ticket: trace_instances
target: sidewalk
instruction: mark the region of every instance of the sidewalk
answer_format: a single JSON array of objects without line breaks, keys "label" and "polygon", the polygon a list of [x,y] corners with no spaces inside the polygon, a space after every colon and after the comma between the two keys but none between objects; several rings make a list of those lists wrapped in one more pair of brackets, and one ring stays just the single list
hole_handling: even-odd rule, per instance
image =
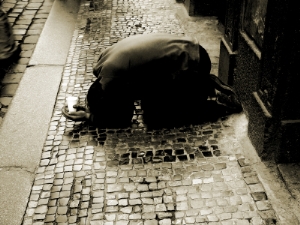
[{"label": "sidewalk", "polygon": [[[78,7],[78,1],[71,0],[69,1],[55,1],[47,20],[43,25],[39,24],[38,27],[35,42],[30,44],[22,43],[22,49],[30,47],[31,51],[24,50],[21,54],[28,52],[26,57],[27,61],[24,65],[16,64],[13,68],[13,72],[17,68],[23,68],[16,74],[22,77],[18,80],[12,74],[8,73],[12,81],[19,81],[15,84],[8,84],[9,88],[3,90],[10,90],[11,96],[1,97],[1,101],[5,100],[10,107],[5,107],[6,111],[4,119],[0,127],[0,225],[18,225],[22,223],[35,176],[35,171],[38,167],[40,162],[42,149],[46,138],[58,88],[61,81],[62,72],[64,67],[70,46],[71,39],[73,34]],[[26,33],[35,32],[30,28],[36,26],[35,22],[40,20],[33,17],[31,26],[22,26]],[[23,12],[36,12],[36,10],[32,10],[25,7],[20,9]],[[23,62],[24,58],[22,55],[20,61]],[[18,30],[15,25],[13,30]],[[25,36],[25,40],[31,36]],[[36,16],[40,15],[38,10]],[[22,21],[19,16],[18,20]],[[29,27],[27,31],[25,27]]]},{"label": "sidewalk", "polygon": [[[21,49],[20,59],[9,67],[7,64],[4,68],[0,68],[0,77],[1,81],[0,86],[0,102],[3,106],[0,110],[0,126],[14,95],[22,78],[31,56],[34,50],[50,11],[53,3],[51,0],[31,0],[27,1],[7,0],[3,0],[1,8],[3,11],[8,12],[8,20],[13,29],[15,41],[20,43]],[[8,69],[10,70],[6,73],[4,72]]]},{"label": "sidewalk", "polygon": [[[0,171],[1,181],[16,183],[20,186],[6,185],[5,196],[0,196],[6,207],[0,205],[0,225],[83,224],[96,224],[115,225],[122,224],[169,225],[174,224],[231,225],[269,225],[273,224],[290,225],[299,224],[299,203],[289,192],[282,181],[275,165],[271,162],[261,163],[247,137],[247,120],[244,114],[233,115],[213,122],[186,127],[148,131],[142,121],[142,111],[139,100],[135,102],[136,108],[131,129],[99,130],[80,123],[66,120],[61,114],[60,109],[65,103],[65,98],[70,95],[77,95],[83,103],[88,89],[93,80],[92,67],[101,50],[130,35],[154,32],[165,32],[177,35],[194,35],[207,50],[212,60],[213,66],[212,73],[217,74],[220,38],[222,34],[215,17],[188,17],[182,5],[172,0],[98,1],[81,1],[75,29],[66,56],[60,58],[57,50],[49,54],[56,57],[43,58],[42,53],[50,49],[47,39],[51,26],[45,27],[37,48],[30,60],[24,78],[0,129]],[[40,113],[39,102],[30,102],[28,107],[36,106],[29,119],[18,118],[17,108],[24,108],[22,101],[25,95],[34,74],[34,82],[40,82],[42,87],[33,90],[35,94],[49,100],[41,106],[45,108],[45,113]],[[20,183],[26,186],[25,193],[15,202],[10,202],[10,195],[22,192]],[[48,22],[58,18],[52,8]],[[37,101],[42,99],[32,96]],[[48,71],[42,77],[43,71]],[[48,88],[48,81],[52,88]]]}]

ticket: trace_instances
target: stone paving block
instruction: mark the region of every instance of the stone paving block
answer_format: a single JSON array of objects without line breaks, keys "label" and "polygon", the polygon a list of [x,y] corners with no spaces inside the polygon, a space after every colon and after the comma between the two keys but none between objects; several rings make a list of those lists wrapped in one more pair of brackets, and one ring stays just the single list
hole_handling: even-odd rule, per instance
[{"label": "stone paving block", "polygon": [[15,41],[19,42],[23,42],[22,41],[24,37],[24,35],[14,35],[14,37]]},{"label": "stone paving block", "polygon": [[29,28],[28,32],[33,30],[37,30],[41,31],[43,28],[44,24],[31,24],[29,27]]},{"label": "stone paving block", "polygon": [[141,195],[142,198],[152,198],[153,197],[153,193],[151,192],[142,192]]},{"label": "stone paving block", "polygon": [[49,14],[47,13],[41,13],[39,12],[36,16],[35,14],[35,18],[38,19],[47,19]]},{"label": "stone paving block", "polygon": [[247,220],[238,220],[237,223],[237,225],[249,225],[249,221]]},{"label": "stone paving block", "polygon": [[117,221],[116,224],[117,225],[124,225],[122,224],[126,225],[130,222],[125,220],[119,220],[121,221]]},{"label": "stone paving block", "polygon": [[162,197],[155,197],[154,200],[154,204],[157,205],[162,203]]},{"label": "stone paving block", "polygon": [[24,50],[26,51],[22,51],[20,54],[20,57],[25,58],[30,58],[33,52],[33,50]]},{"label": "stone paving block", "polygon": [[[29,10],[25,9],[22,14],[23,15],[32,15],[36,14],[37,10]],[[21,12],[22,12],[22,11],[21,10]]]},{"label": "stone paving block", "polygon": [[271,209],[271,205],[269,201],[258,201],[257,200],[256,205],[259,211],[260,210],[262,211],[269,210]]},{"label": "stone paving block", "polygon": [[24,42],[26,44],[33,44],[37,43],[38,39],[39,39],[39,35],[33,35],[25,37]]},{"label": "stone paving block", "polygon": [[236,213],[232,213],[232,218],[235,219],[243,219],[244,217],[242,212],[234,212]]},{"label": "stone paving block", "polygon": [[60,215],[56,217],[56,222],[59,223],[64,223],[68,221],[66,220],[68,220],[66,215]]},{"label": "stone paving block", "polygon": [[16,21],[17,26],[18,25],[29,25],[33,22],[32,21],[31,19],[20,19],[20,17],[18,21]]},{"label": "stone paving block", "polygon": [[146,220],[144,221],[144,225],[158,225],[158,221],[153,219],[151,220]]},{"label": "stone paving block", "polygon": [[213,213],[213,210],[210,208],[206,208],[208,209],[201,209],[200,212],[201,217],[202,216],[209,215]]},{"label": "stone paving block", "polygon": [[127,206],[128,204],[128,200],[126,199],[121,199],[120,201],[119,199],[118,205],[123,206]]},{"label": "stone paving block", "polygon": [[239,196],[231,196],[230,199],[230,204],[233,205],[241,205],[243,203],[241,197]]},{"label": "stone paving block", "polygon": [[26,29],[14,29],[13,31],[14,35],[25,35],[27,31]]},{"label": "stone paving block", "polygon": [[49,198],[43,198],[45,199],[42,198],[38,200],[38,204],[39,206],[42,205],[47,205],[49,201]]},{"label": "stone paving block", "polygon": [[22,42],[21,47],[21,49],[24,50],[33,50],[35,48],[35,44],[23,44]]},{"label": "stone paving block", "polygon": [[131,193],[130,194],[130,199],[139,199],[141,196],[142,195],[138,192],[133,192]]},{"label": "stone paving block", "polygon": [[23,11],[23,9],[19,8],[15,8],[12,10],[12,14],[13,13],[21,14]]},{"label": "stone paving block", "polygon": [[259,180],[257,176],[248,176],[250,177],[245,177],[244,179],[247,184],[255,184],[259,183]]},{"label": "stone paving block", "polygon": [[142,198],[141,200],[143,204],[149,205],[153,205],[154,203],[153,199],[149,198]]},{"label": "stone paving block", "polygon": [[171,225],[171,219],[164,219],[159,221],[159,225]]},{"label": "stone paving block", "polygon": [[239,195],[243,195],[248,193],[247,189],[245,188],[240,188],[236,190],[236,193]]},{"label": "stone paving block", "polygon": [[175,205],[171,203],[167,204],[166,205],[168,213],[169,211],[172,215],[170,216],[173,218],[174,217]]},{"label": "stone paving block", "polygon": [[143,213],[151,213],[155,212],[155,206],[153,205],[143,205],[143,211],[142,209]]},{"label": "stone paving block", "polygon": [[26,7],[26,9],[30,9],[28,10],[35,9],[39,9],[42,5],[42,3],[34,2],[30,3],[28,3]]},{"label": "stone paving block", "polygon": [[262,184],[258,183],[259,184],[253,184],[249,185],[250,190],[253,192],[264,192],[264,188],[263,188]]},{"label": "stone paving block", "polygon": [[265,192],[254,192],[256,193],[251,193],[252,198],[256,201],[265,200],[267,200],[267,196]]},{"label": "stone paving block", "polygon": [[188,210],[188,203],[186,202],[178,202],[177,205],[176,209],[181,211],[182,210]]},{"label": "stone paving block", "polygon": [[20,83],[21,79],[22,79],[23,73],[7,73],[4,77],[2,81],[2,84],[16,84]]},{"label": "stone paving block", "polygon": [[45,214],[38,214],[33,216],[33,220],[44,220],[45,218]]},{"label": "stone paving block", "polygon": [[201,193],[193,193],[188,195],[192,200],[196,199],[200,199],[201,197]]},{"label": "stone paving block", "polygon": [[252,203],[253,201],[253,200],[250,195],[242,195],[240,196],[242,200],[242,203]]},{"label": "stone paving block", "polygon": [[129,199],[129,205],[135,206],[136,205],[141,205],[142,203],[140,199]]},{"label": "stone paving block", "polygon": [[18,87],[18,84],[7,84],[1,88],[1,91],[0,96],[3,97],[10,97],[14,96],[15,93]]},{"label": "stone paving block", "polygon": [[13,27],[14,29],[18,29],[27,30],[29,25],[25,25],[21,24],[21,26],[19,23],[18,25],[14,25]]},{"label": "stone paving block", "polygon": [[202,192],[201,193],[201,198],[204,199],[211,199],[213,196],[214,195],[210,192],[206,192],[204,191]]},{"label": "stone paving block", "polygon": [[10,70],[11,73],[14,73],[12,72],[17,73],[23,73],[25,71],[26,67],[26,65],[22,65],[16,64],[15,66],[14,64]]},{"label": "stone paving block", "polygon": [[54,222],[55,220],[55,215],[47,215],[45,219],[45,222]]},{"label": "stone paving block", "polygon": [[205,205],[205,206],[209,207],[213,207],[217,205],[217,203],[215,199],[206,199],[205,201],[201,200],[196,201],[192,201],[191,204],[193,204],[192,207],[195,208],[193,207],[197,208],[197,204],[196,206],[197,203],[201,203],[201,207],[202,207],[204,203]]},{"label": "stone paving block", "polygon": [[163,196],[164,191],[162,190],[157,190],[159,191],[153,191],[152,193],[154,198],[155,197],[159,197]]},{"label": "stone paving block", "polygon": [[186,217],[185,220],[186,223],[189,224],[195,224],[196,218],[194,217]]}]

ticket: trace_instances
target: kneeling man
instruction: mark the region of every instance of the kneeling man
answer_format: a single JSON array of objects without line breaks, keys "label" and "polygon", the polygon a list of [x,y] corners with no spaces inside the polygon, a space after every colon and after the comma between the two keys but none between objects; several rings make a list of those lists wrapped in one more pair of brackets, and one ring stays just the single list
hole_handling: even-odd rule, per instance
[{"label": "kneeling man", "polygon": [[76,112],[70,114],[64,106],[62,113],[69,119],[77,121],[88,120],[98,127],[105,128],[116,128],[127,127],[130,125],[133,114],[134,100],[141,100],[145,123],[162,118],[170,123],[199,116],[201,112],[206,110],[205,107],[208,97],[222,97],[224,105],[233,112],[237,112],[242,110],[233,90],[228,86],[223,83],[215,76],[210,74],[211,66],[211,62],[207,52],[195,39],[187,37],[180,37],[168,34],[153,33],[151,34],[137,35],[126,38],[108,48],[101,53],[93,72],[97,78],[88,91],[86,107],[78,106]]}]

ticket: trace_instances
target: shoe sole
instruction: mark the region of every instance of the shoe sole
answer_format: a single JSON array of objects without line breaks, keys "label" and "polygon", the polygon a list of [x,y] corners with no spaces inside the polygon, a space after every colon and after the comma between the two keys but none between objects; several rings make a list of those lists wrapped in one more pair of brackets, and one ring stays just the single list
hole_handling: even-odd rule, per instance
[{"label": "shoe sole", "polygon": [[212,74],[210,74],[210,78],[213,84],[214,88],[223,93],[228,94],[226,95],[235,94],[234,90],[229,86],[224,83],[216,76]]}]

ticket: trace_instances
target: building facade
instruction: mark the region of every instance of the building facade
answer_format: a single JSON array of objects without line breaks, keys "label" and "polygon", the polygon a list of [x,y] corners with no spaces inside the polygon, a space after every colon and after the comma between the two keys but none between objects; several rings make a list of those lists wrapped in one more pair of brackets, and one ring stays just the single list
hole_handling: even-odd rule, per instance
[{"label": "building facade", "polygon": [[226,0],[224,27],[224,35],[221,42],[219,69],[219,77],[225,82],[234,86],[242,102],[244,110],[249,120],[248,135],[259,155],[264,161],[273,158],[278,162],[282,163],[291,162],[300,162],[300,89],[297,82],[299,76],[300,54],[300,47],[299,43],[300,37],[300,8],[296,1],[288,0]]}]

